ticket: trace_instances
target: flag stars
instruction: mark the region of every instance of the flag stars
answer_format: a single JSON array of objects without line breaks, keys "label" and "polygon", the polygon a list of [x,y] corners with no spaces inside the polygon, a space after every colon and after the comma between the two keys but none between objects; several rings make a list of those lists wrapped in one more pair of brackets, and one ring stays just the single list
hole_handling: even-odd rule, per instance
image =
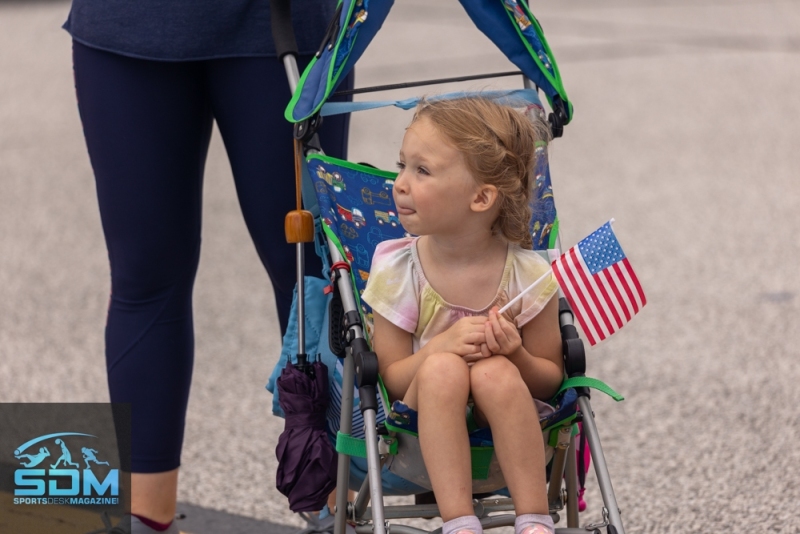
[{"label": "flag stars", "polygon": [[578,247],[587,265],[592,273],[597,272],[626,258],[608,223],[599,229],[578,244]]}]

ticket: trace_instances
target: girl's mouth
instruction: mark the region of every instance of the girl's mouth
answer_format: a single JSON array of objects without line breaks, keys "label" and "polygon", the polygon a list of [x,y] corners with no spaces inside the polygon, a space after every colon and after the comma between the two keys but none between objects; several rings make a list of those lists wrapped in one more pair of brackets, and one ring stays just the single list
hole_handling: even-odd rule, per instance
[{"label": "girl's mouth", "polygon": [[408,208],[397,206],[398,214],[401,215],[409,215],[415,213],[415,210]]}]

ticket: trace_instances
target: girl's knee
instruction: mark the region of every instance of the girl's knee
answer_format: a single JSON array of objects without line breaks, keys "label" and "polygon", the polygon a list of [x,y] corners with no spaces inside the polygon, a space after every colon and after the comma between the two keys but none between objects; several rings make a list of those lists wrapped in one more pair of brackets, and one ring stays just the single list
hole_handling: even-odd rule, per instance
[{"label": "girl's knee", "polygon": [[471,367],[471,374],[484,374],[488,373],[498,376],[513,375],[520,376],[517,367],[508,359],[504,356],[492,356],[492,357],[480,359]]},{"label": "girl's knee", "polygon": [[469,368],[464,360],[461,356],[451,353],[435,353],[428,356],[422,363],[417,373],[467,373]]},{"label": "girl's knee", "polygon": [[494,356],[479,361],[470,368],[470,387],[473,397],[478,401],[485,398],[498,398],[522,394],[529,395],[527,388],[516,366],[506,358],[502,356]]},{"label": "girl's knee", "polygon": [[469,368],[463,358],[455,354],[449,353],[436,353],[427,357],[417,371],[415,378],[420,389],[425,389],[448,393],[454,391],[469,390]]}]

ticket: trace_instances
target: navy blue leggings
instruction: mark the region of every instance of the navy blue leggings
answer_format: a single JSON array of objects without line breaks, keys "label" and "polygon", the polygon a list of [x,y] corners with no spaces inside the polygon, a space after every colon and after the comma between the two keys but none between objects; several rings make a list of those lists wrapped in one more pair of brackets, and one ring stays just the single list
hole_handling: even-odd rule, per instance
[{"label": "navy blue leggings", "polygon": [[[282,116],[290,95],[283,64],[275,58],[237,58],[184,62],[164,62],[134,59],[73,43],[74,70],[80,115],[96,182],[102,224],[110,259],[112,286],[106,330],[106,358],[111,401],[132,403],[132,471],[140,473],[164,472],[179,466],[193,362],[192,290],[200,253],[203,172],[214,119],[218,124],[232,168],[239,202],[251,237],[273,283],[281,330],[285,331],[296,277],[294,245],[286,244],[283,229],[284,214],[295,208],[292,126]],[[327,118],[320,132],[321,145],[330,156],[346,156],[348,117]],[[322,267],[312,247],[307,248],[307,273],[317,275]],[[299,58],[301,70],[310,58]],[[353,87],[351,78],[343,86]]]}]

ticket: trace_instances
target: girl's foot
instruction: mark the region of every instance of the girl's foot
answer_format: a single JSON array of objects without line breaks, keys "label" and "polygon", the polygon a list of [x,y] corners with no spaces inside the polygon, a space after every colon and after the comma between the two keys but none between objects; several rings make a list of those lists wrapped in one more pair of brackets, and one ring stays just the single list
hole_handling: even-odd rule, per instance
[{"label": "girl's foot", "polygon": [[524,514],[517,517],[515,521],[515,534],[554,534],[555,528],[552,518],[548,515],[532,514]]},{"label": "girl's foot", "polygon": [[445,522],[442,526],[442,534],[483,534],[482,526],[477,516],[472,515],[470,516],[464,516]]}]

